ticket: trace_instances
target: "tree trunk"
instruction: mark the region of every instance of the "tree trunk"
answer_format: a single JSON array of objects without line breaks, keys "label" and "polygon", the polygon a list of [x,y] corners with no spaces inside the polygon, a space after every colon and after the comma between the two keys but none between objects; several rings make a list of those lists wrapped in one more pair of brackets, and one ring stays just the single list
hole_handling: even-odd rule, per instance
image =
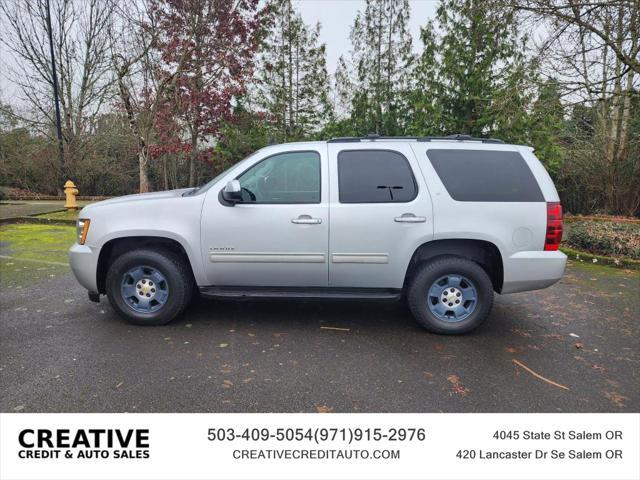
[{"label": "tree trunk", "polygon": [[196,165],[198,153],[197,148],[197,138],[193,137],[192,140],[192,149],[190,153],[189,162],[189,182],[188,187],[195,187],[196,177]]},{"label": "tree trunk", "polygon": [[146,193],[150,191],[150,188],[148,176],[148,152],[145,144],[141,144],[139,150],[138,154],[139,168],[139,193]]},{"label": "tree trunk", "polygon": [[167,164],[166,155],[163,159],[162,168],[163,166],[163,178],[164,190],[169,190],[168,176],[167,171]]},{"label": "tree trunk", "polygon": [[291,40],[292,38],[291,21],[292,19],[291,4],[289,4],[288,21],[288,100],[289,120],[287,130],[288,137],[291,138],[293,129],[293,90],[293,56]]},{"label": "tree trunk", "polygon": [[381,81],[382,75],[381,71],[382,65],[382,45],[383,31],[382,18],[384,5],[379,5],[377,31],[376,33],[377,37],[377,46],[376,69],[375,101],[375,105],[374,107],[376,112],[375,127],[375,133],[380,135],[381,131],[382,105],[381,90]]},{"label": "tree trunk", "polygon": [[[394,3],[391,1],[390,6],[387,46],[387,66],[385,92],[385,111],[386,115],[390,115],[392,94],[392,80],[393,38],[392,39],[393,34],[395,17],[394,8]],[[386,134],[393,134],[393,132],[385,131]]]},{"label": "tree trunk", "polygon": [[139,181],[139,192],[144,193],[149,192],[150,186],[148,176],[148,145],[139,128],[138,119],[133,106],[129,89],[126,84],[124,79],[128,73],[129,65],[124,65],[117,69],[117,82],[119,94],[123,104],[131,131],[137,136],[138,140]]}]

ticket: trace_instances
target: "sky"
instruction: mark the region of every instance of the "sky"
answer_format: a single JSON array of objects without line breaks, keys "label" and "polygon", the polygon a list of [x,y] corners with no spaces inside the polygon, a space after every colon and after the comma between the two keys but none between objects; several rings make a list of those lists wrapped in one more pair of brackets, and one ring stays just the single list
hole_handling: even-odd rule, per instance
[{"label": "sky", "polygon": [[[365,9],[365,0],[294,0],[294,4],[307,24],[321,23],[320,40],[327,45],[327,66],[330,73],[334,72],[340,55],[348,56],[351,46],[349,37],[350,31],[358,11]],[[413,40],[414,51],[419,51],[421,46],[420,35],[420,27],[425,25],[429,19],[434,18],[438,4],[438,0],[410,0],[411,15],[409,25]]]}]

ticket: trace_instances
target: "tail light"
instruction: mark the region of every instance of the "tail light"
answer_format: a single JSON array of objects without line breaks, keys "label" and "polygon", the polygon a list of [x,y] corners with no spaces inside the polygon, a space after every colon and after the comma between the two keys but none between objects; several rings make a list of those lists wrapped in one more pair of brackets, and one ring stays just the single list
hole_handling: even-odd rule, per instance
[{"label": "tail light", "polygon": [[563,229],[562,208],[560,202],[547,202],[547,221],[545,242],[544,249],[546,251],[557,251],[562,239]]}]

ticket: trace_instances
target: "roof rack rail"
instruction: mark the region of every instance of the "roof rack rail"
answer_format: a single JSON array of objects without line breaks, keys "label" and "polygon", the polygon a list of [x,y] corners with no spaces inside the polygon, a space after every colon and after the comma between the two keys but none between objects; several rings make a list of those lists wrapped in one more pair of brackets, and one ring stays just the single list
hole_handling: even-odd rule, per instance
[{"label": "roof rack rail", "polygon": [[443,140],[466,141],[475,141],[484,143],[501,144],[505,143],[503,140],[494,138],[489,138],[473,137],[469,135],[461,134],[451,134],[453,135],[444,136],[424,137],[418,140],[419,141],[429,142],[433,140]]},{"label": "roof rack rail", "polygon": [[338,137],[327,140],[328,143],[342,143],[349,142],[372,141],[397,140],[412,140],[419,141],[425,137],[417,136],[388,136],[370,133],[365,136],[361,137]]},{"label": "roof rack rail", "polygon": [[369,134],[362,137],[338,137],[327,140],[327,143],[349,143],[365,141],[403,140],[412,140],[420,142],[429,142],[434,140],[465,141],[475,141],[484,143],[503,144],[503,140],[492,138],[485,138],[473,137],[469,135],[456,134],[445,136],[429,136],[425,137],[415,136],[383,136],[376,134]]}]

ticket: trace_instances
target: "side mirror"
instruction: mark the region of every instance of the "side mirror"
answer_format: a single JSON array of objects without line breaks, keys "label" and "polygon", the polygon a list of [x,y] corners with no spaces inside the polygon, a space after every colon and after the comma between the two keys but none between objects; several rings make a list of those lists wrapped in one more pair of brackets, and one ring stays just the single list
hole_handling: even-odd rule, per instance
[{"label": "side mirror", "polygon": [[233,180],[228,182],[222,192],[222,196],[224,200],[230,203],[234,204],[242,200],[241,188],[240,184],[238,180]]}]

